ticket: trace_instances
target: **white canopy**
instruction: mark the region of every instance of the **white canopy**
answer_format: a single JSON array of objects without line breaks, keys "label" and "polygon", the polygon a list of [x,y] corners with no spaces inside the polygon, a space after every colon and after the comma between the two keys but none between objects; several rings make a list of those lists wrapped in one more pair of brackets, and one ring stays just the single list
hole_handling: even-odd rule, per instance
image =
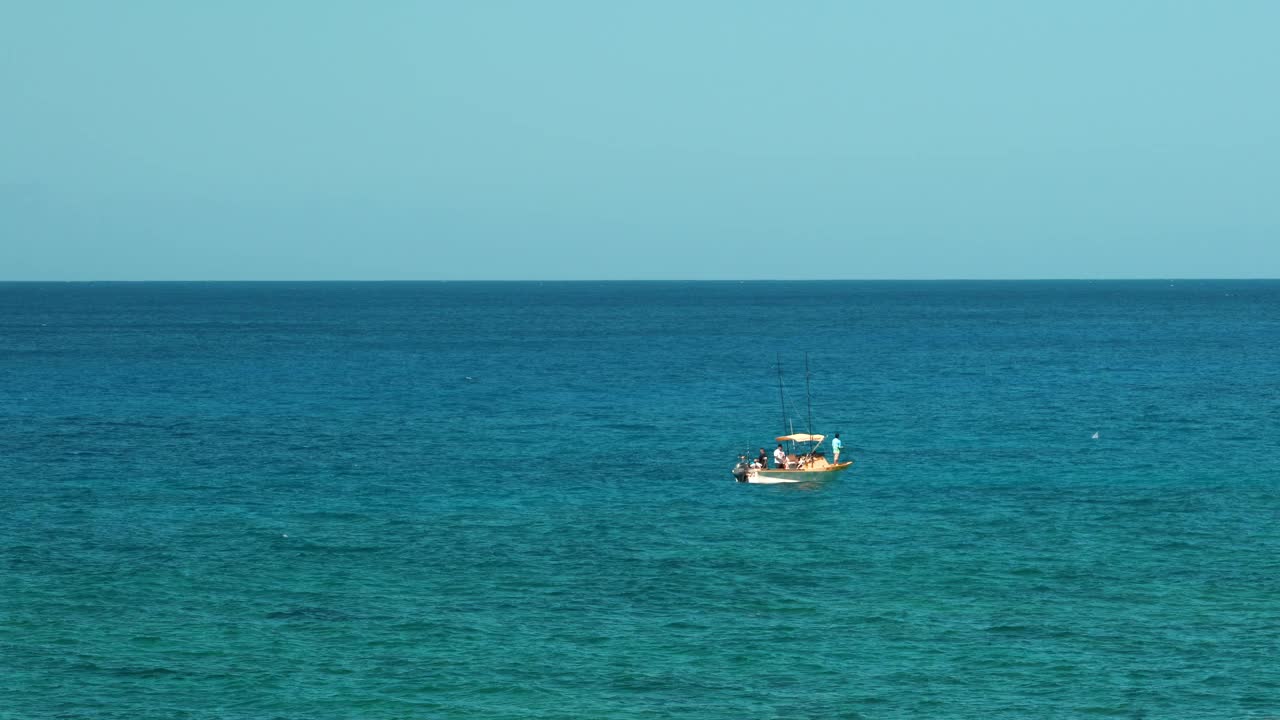
[{"label": "white canopy", "polygon": [[779,442],[789,441],[798,442],[810,442],[819,443],[823,441],[826,436],[819,434],[812,434],[799,433],[795,434],[780,436],[775,439]]}]

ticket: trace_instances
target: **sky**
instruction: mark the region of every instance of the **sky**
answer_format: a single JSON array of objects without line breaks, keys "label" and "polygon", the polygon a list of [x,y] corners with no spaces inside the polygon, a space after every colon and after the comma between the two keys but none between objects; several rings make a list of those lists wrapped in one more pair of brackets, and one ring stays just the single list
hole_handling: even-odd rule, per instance
[{"label": "sky", "polygon": [[464,0],[400,2],[6,0],[0,3],[0,280],[936,279],[1280,277],[1280,3],[1266,1],[854,2]]}]

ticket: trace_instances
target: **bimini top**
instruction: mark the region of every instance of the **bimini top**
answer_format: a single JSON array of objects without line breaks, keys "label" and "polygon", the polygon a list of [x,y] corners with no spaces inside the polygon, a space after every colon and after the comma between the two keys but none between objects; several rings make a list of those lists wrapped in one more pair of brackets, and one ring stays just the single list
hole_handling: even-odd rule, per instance
[{"label": "bimini top", "polygon": [[826,436],[819,434],[812,434],[799,433],[795,434],[780,436],[775,439],[779,442],[789,441],[800,442],[812,442],[819,443],[823,441]]}]

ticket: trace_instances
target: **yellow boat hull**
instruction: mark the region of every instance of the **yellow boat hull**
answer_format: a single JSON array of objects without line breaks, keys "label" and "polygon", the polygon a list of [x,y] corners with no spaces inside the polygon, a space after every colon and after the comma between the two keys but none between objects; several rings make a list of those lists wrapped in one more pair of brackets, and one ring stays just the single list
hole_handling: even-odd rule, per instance
[{"label": "yellow boat hull", "polygon": [[853,460],[817,468],[781,469],[760,469],[749,471],[744,482],[759,484],[771,484],[809,482],[828,479],[852,466]]}]

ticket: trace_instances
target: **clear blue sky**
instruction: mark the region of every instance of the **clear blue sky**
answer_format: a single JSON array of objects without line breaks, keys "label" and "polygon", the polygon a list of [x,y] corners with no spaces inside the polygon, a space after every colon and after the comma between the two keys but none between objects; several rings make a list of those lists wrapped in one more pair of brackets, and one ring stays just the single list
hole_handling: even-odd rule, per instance
[{"label": "clear blue sky", "polygon": [[879,2],[489,2],[226,2],[9,0],[0,4],[0,279],[537,279],[1278,277],[1280,271],[1280,2]]}]

